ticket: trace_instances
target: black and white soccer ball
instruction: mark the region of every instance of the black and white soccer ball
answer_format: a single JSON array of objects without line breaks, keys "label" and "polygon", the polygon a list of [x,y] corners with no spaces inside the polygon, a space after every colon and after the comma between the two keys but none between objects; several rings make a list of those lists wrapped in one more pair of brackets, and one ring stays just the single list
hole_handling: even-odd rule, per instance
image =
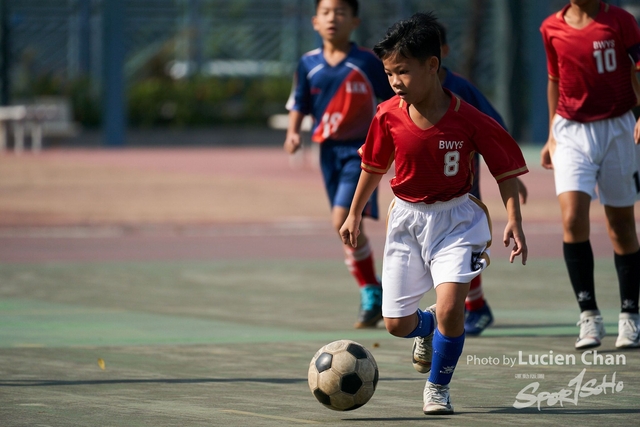
[{"label": "black and white soccer ball", "polygon": [[365,347],[358,343],[350,340],[338,340],[325,345],[316,352],[309,365],[308,380],[311,391],[318,401],[328,408],[337,411],[347,411],[356,409],[367,403],[375,392],[379,376],[377,364],[373,356]]}]

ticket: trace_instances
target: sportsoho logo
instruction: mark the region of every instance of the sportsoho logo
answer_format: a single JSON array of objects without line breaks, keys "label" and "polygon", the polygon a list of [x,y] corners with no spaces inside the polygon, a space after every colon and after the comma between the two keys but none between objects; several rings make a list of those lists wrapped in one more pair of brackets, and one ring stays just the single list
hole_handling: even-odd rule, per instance
[{"label": "sportsoho logo", "polygon": [[563,407],[566,402],[577,406],[580,398],[586,398],[603,394],[612,394],[621,392],[624,387],[623,381],[616,381],[616,372],[613,373],[609,382],[605,374],[600,382],[595,378],[585,381],[586,367],[579,374],[568,382],[567,388],[562,388],[557,391],[539,391],[540,386],[540,382],[532,382],[521,390],[517,395],[512,407],[519,409],[537,405],[538,410],[541,410],[541,406],[544,402],[548,406],[554,406],[558,404]]},{"label": "sportsoho logo", "polygon": [[[616,372],[596,378],[587,378],[587,368],[583,368],[578,375],[568,381],[566,387],[548,391],[543,389],[539,381],[531,382],[519,391],[513,404],[513,408],[520,409],[536,406],[540,411],[543,406],[551,407],[558,405],[572,404],[577,406],[580,400],[599,395],[620,393],[624,388],[623,382],[616,379]],[[552,351],[540,354],[529,354],[519,351],[517,357],[512,357],[505,355],[501,357],[479,357],[472,355],[467,356],[467,365],[497,365],[530,369],[549,366],[572,366],[580,364],[587,366],[613,366],[626,365],[626,356],[622,354],[600,354],[594,350],[588,350],[579,355],[573,354],[556,354]],[[516,374],[515,378],[536,379],[544,378],[544,374]]]}]

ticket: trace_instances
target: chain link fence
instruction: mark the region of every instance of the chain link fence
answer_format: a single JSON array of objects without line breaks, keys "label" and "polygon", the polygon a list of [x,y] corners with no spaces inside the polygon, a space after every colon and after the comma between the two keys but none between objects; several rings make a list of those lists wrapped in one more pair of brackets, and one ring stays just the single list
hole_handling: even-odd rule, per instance
[{"label": "chain link fence", "polygon": [[[124,0],[125,74],[130,122],[135,125],[180,124],[204,124],[241,118],[256,108],[262,110],[250,120],[262,120],[262,116],[283,111],[292,73],[301,54],[318,46],[319,40],[310,23],[315,7],[314,0]],[[90,125],[99,123],[101,82],[104,67],[102,53],[105,42],[102,21],[103,0],[5,0],[5,22],[8,45],[8,71],[9,93],[12,100],[52,94],[62,94],[71,98],[80,120]],[[503,109],[508,107],[504,88],[505,70],[513,67],[516,54],[508,49],[509,38],[526,26],[521,45],[525,48],[539,38],[538,23],[524,18],[541,5],[541,0],[367,0],[360,2],[362,23],[354,35],[355,42],[370,48],[381,38],[392,23],[419,11],[433,10],[447,27],[451,53],[444,64],[469,78]],[[202,104],[199,119],[181,118],[180,112],[190,103],[189,96]],[[567,0],[548,0],[543,2],[550,13],[566,4]],[[525,70],[533,63],[545,60],[524,54],[520,69]],[[640,0],[623,0],[616,3],[638,12]],[[247,103],[246,98],[256,95],[256,103]],[[523,74],[520,85],[528,84]]]}]

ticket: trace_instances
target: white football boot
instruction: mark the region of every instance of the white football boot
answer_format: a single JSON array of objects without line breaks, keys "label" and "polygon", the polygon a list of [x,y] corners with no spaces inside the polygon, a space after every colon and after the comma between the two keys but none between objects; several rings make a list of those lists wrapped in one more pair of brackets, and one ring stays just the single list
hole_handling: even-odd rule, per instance
[{"label": "white football boot", "polygon": [[453,414],[454,410],[450,400],[449,385],[440,385],[427,381],[425,385],[423,397],[424,397],[423,413],[427,415],[446,415]]},{"label": "white football boot", "polygon": [[599,310],[586,310],[580,314],[580,320],[576,323],[580,328],[579,336],[576,341],[575,348],[579,350],[601,346],[601,339],[605,336],[605,330],[602,317]]},{"label": "white football boot", "polygon": [[640,347],[640,333],[639,328],[640,316],[639,314],[625,313],[620,313],[618,327],[618,337],[615,344],[616,348],[631,348]]},{"label": "white football boot", "polygon": [[428,373],[431,369],[431,365],[433,349],[433,345],[432,344],[434,333],[437,327],[436,313],[435,312],[436,306],[435,304],[425,309],[425,312],[431,312],[434,320],[434,330],[430,335],[422,337],[415,337],[412,352],[412,364],[417,371],[421,373]]}]

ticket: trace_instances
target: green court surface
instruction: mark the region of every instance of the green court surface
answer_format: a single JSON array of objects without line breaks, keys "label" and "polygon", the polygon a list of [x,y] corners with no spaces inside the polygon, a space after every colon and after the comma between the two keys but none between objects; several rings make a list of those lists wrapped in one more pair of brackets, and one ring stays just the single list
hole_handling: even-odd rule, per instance
[{"label": "green court surface", "polygon": [[[598,352],[577,352],[573,349],[578,311],[561,260],[531,260],[526,267],[495,259],[484,275],[485,290],[497,322],[480,337],[468,338],[452,383],[453,416],[430,418],[422,414],[422,390],[426,377],[413,370],[410,359],[411,341],[390,336],[383,328],[363,331],[352,329],[359,296],[341,261],[275,260],[0,264],[0,426],[274,426],[321,425],[344,426],[392,425],[509,426],[519,425],[640,426],[640,350],[616,350],[618,292],[613,264],[609,259],[596,260],[597,291],[608,334]],[[333,412],[320,405],[310,393],[306,379],[308,364],[318,347],[336,339],[353,339],[371,350],[379,365],[380,379],[376,393],[367,405],[353,412]],[[434,295],[426,295],[422,305],[430,304]]]}]

